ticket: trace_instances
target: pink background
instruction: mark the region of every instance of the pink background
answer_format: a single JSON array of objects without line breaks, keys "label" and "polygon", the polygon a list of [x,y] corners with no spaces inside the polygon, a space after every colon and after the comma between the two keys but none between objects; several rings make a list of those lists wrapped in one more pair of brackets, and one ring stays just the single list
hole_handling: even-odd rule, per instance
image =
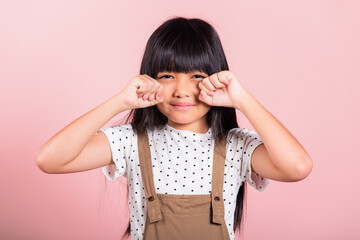
[{"label": "pink background", "polygon": [[[105,179],[100,169],[72,174],[47,175],[36,167],[34,156],[37,149],[65,126],[120,91],[133,76],[139,74],[140,63],[146,42],[154,30],[164,21],[175,16],[198,17],[210,22],[218,30],[230,67],[241,82],[299,141],[312,157],[314,164],[311,174],[304,181],[289,183],[272,181],[266,191],[259,192],[248,186],[247,215],[245,219],[245,230],[240,239],[309,239],[360,239],[358,220],[360,210],[358,206],[359,136],[360,25],[358,1],[323,0],[287,1],[213,1],[94,1],[84,0],[40,1],[2,0],[0,4],[0,97],[1,115],[0,232],[0,239],[118,239],[128,224],[126,189],[126,177],[104,185]],[[238,112],[240,126],[253,129],[245,117]],[[119,115],[108,123],[105,128],[121,119]]]}]

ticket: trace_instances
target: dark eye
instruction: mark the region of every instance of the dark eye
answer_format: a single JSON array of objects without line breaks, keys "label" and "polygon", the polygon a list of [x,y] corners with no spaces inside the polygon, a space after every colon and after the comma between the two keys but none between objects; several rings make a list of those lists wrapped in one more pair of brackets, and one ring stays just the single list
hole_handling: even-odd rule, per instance
[{"label": "dark eye", "polygon": [[172,77],[169,75],[164,75],[159,78],[159,79]]},{"label": "dark eye", "polygon": [[194,75],[194,77],[199,78],[206,78],[204,76],[200,75]]}]

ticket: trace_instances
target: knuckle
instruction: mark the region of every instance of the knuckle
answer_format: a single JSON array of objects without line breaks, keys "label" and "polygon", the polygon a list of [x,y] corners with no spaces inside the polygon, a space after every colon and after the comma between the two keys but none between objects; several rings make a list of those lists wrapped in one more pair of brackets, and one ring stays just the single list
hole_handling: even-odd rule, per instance
[{"label": "knuckle", "polygon": [[205,88],[202,89],[209,93],[210,92],[209,89]]},{"label": "knuckle", "polygon": [[210,85],[210,81],[208,80],[206,80],[202,82],[203,86],[205,86],[205,87]]}]

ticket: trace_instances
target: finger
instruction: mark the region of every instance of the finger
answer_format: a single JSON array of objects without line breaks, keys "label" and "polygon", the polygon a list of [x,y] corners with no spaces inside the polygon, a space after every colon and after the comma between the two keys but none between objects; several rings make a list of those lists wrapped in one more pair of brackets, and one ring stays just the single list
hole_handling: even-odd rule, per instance
[{"label": "finger", "polygon": [[154,97],[153,102],[154,100],[157,104],[158,103],[163,101],[163,97],[161,92],[159,91],[155,93],[154,92]]},{"label": "finger", "polygon": [[149,80],[153,80],[155,79],[146,74],[143,74],[141,75]]},{"label": "finger", "polygon": [[236,78],[235,74],[233,72],[229,71],[221,71],[223,72],[219,72],[218,75],[220,80],[223,79],[229,83],[231,81]]},{"label": "finger", "polygon": [[156,92],[154,93],[153,93],[149,96],[148,100],[151,101],[156,98],[155,97]]},{"label": "finger", "polygon": [[162,102],[163,98],[162,99],[162,95],[159,91],[157,92],[156,92],[150,95],[146,100],[152,104],[152,105],[156,104],[160,102]]},{"label": "finger", "polygon": [[198,85],[201,90],[204,90],[207,95],[213,95],[213,92],[209,91],[204,85],[203,82],[200,82],[199,85]]},{"label": "finger", "polygon": [[201,89],[199,99],[209,105],[212,105],[213,101],[213,100],[212,96],[210,96],[207,94],[206,93],[203,89],[202,91]]},{"label": "finger", "polygon": [[[148,100],[150,101],[155,99],[155,95],[158,91],[162,91],[163,86],[162,85],[158,83],[154,83],[152,89],[142,95],[143,100]],[[151,100],[150,98],[151,96]]]},{"label": "finger", "polygon": [[227,86],[219,80],[223,78],[219,78],[218,74],[214,74],[209,77],[210,83],[214,86],[216,87],[214,88],[223,88]]},{"label": "finger", "polygon": [[206,78],[201,81],[201,82],[207,90],[211,92],[216,90],[216,89],[212,83],[211,83],[209,78]]},{"label": "finger", "polygon": [[150,84],[146,81],[139,81],[139,86],[137,90],[136,91],[138,98],[143,98],[141,99],[146,100],[149,96],[151,93],[151,88],[152,88],[151,84]]},{"label": "finger", "polygon": [[163,98],[162,90],[163,92],[163,87],[160,83],[159,85],[160,85],[158,89],[155,93],[155,97],[158,101],[159,100]]},{"label": "finger", "polygon": [[157,93],[156,91],[155,97],[157,101],[160,101],[162,98],[162,94],[159,90]]},{"label": "finger", "polygon": [[143,74],[145,75],[141,75],[145,78],[146,78],[153,87],[159,87],[161,84],[155,79],[151,77],[146,74]]},{"label": "finger", "polygon": [[149,80],[143,79],[141,79],[138,83],[138,84],[136,92],[139,93],[145,94],[147,92],[151,89],[151,87],[148,81]]},{"label": "finger", "polygon": [[157,80],[155,83],[154,90],[154,92],[158,91],[162,91],[163,87],[162,83],[161,85]]},{"label": "finger", "polygon": [[[148,92],[144,94],[143,95],[142,97],[144,101],[149,100],[149,101],[153,99],[154,99],[154,94],[157,92]],[[152,97],[151,99],[149,98]]]},{"label": "finger", "polygon": [[155,92],[151,94],[148,99],[150,101],[155,100],[155,96],[157,92]]},{"label": "finger", "polygon": [[150,87],[149,91],[154,92],[155,92],[162,88],[162,84],[158,81],[154,79],[147,75],[142,76],[147,79]]},{"label": "finger", "polygon": [[154,82],[149,76],[140,75],[141,80],[138,82],[140,82],[139,85],[137,92],[144,92],[142,93],[146,92],[151,91],[155,84],[155,80]]}]

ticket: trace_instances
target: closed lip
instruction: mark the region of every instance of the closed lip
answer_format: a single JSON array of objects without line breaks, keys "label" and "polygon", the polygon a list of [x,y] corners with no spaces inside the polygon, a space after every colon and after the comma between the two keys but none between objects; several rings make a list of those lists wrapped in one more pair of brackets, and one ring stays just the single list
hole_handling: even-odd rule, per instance
[{"label": "closed lip", "polygon": [[178,102],[176,103],[171,103],[171,105],[176,106],[192,106],[195,104],[184,102]]}]

